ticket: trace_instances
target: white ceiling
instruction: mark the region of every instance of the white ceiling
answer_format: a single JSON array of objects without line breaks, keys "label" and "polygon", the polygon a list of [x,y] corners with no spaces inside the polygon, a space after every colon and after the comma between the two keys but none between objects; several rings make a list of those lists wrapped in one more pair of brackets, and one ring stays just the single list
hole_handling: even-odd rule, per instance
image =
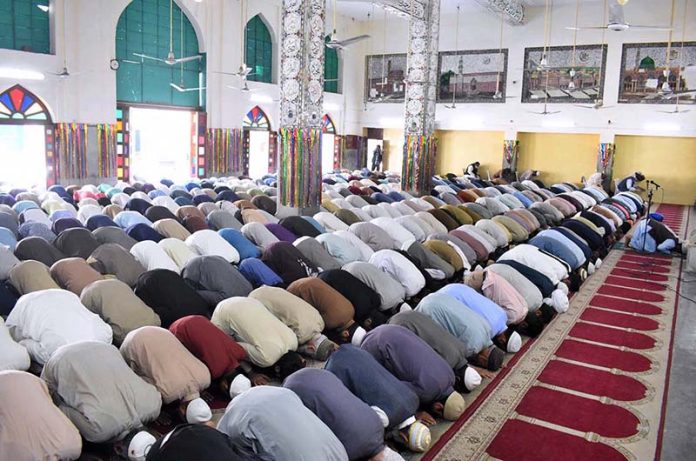
[{"label": "white ceiling", "polygon": [[[345,1],[337,0],[337,7],[340,14],[354,18],[358,20],[365,20],[368,14],[374,9],[371,1],[365,1],[353,0]],[[457,10],[455,8],[459,5],[462,11],[473,11],[471,10],[486,11],[481,5],[474,0],[441,0],[441,12],[444,13]],[[546,0],[523,0],[524,6],[535,7],[541,7],[545,6]],[[560,5],[575,4],[576,0],[554,0],[553,5]],[[381,9],[375,8],[375,16],[379,17],[383,14]],[[603,0],[581,0],[582,3],[598,2]],[[333,0],[329,0],[329,10],[333,9]]]}]

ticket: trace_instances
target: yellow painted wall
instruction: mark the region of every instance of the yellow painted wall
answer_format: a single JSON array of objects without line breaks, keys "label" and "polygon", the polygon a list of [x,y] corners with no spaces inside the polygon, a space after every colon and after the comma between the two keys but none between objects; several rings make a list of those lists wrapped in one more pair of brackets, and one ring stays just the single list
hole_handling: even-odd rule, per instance
[{"label": "yellow painted wall", "polygon": [[692,205],[696,202],[696,138],[633,136],[615,136],[616,152],[613,177],[620,179],[636,171],[642,171],[646,178],[652,180],[664,187],[664,198],[661,191],[655,194],[654,200],[658,202]]},{"label": "yellow painted wall", "polygon": [[532,169],[541,171],[540,177],[543,182],[548,185],[560,182],[566,182],[579,183],[582,176],[587,177],[596,171],[596,161],[600,135],[596,134],[535,133],[518,133],[518,138],[520,142],[520,157],[518,163],[518,169],[520,173],[528,169]]},{"label": "yellow painted wall", "polygon": [[443,175],[447,173],[453,173],[457,175],[463,174],[463,169],[476,160],[482,163],[478,174],[485,179],[489,170],[491,175],[502,168],[504,132],[492,131],[436,131],[439,142],[435,173]]},{"label": "yellow painted wall", "polygon": [[394,171],[400,174],[402,170],[403,156],[404,134],[403,129],[384,129],[384,145],[383,166],[384,170]]}]

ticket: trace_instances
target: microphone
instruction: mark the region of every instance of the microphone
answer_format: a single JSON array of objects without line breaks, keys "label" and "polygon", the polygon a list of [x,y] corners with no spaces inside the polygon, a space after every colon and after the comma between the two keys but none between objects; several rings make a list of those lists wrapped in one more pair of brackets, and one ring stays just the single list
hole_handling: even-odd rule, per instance
[{"label": "microphone", "polygon": [[655,186],[655,187],[659,189],[662,188],[659,184],[651,180],[648,181],[648,182]]}]

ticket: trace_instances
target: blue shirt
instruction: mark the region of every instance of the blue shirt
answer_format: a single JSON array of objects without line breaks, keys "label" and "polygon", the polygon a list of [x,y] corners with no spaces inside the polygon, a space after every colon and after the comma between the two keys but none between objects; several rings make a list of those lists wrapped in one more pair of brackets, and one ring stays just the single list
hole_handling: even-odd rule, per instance
[{"label": "blue shirt", "polygon": [[588,244],[578,235],[569,229],[560,226],[548,229],[553,232],[556,232],[561,234],[573,242],[582,252],[586,259],[586,260],[591,259],[592,255],[592,251]]},{"label": "blue shirt", "polygon": [[454,283],[441,288],[438,292],[451,296],[459,301],[484,318],[489,325],[493,337],[507,330],[507,315],[502,307],[470,287],[464,284]]},{"label": "blue shirt", "polygon": [[532,205],[533,201],[531,200],[521,192],[517,191],[512,194],[518,199],[518,200],[522,202],[525,207],[525,208],[529,208]]},{"label": "blue shirt", "polygon": [[415,310],[429,317],[463,343],[466,349],[466,356],[470,357],[489,347],[493,344],[491,338],[491,331],[489,325],[483,317],[468,308],[461,302],[449,295],[435,292],[425,297],[418,305]]},{"label": "blue shirt", "polygon": [[550,232],[544,231],[539,234],[528,242],[528,243],[546,251],[556,256],[566,262],[573,270],[578,268],[584,264],[585,258],[581,250],[569,239],[557,232]]}]

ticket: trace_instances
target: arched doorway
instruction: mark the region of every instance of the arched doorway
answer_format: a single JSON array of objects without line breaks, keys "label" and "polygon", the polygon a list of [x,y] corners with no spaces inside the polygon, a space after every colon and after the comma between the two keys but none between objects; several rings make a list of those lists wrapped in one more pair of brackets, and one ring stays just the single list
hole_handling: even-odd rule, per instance
[{"label": "arched doorway", "polygon": [[334,122],[328,114],[324,114],[322,121],[322,174],[328,173],[334,171],[334,159],[336,151],[337,134]]},{"label": "arched doorway", "polygon": [[119,179],[130,180],[158,181],[163,178],[182,181],[192,177],[205,175],[205,134],[206,130],[205,103],[205,78],[206,60],[192,21],[174,0],[132,0],[120,16],[116,31],[117,87],[118,167]]},{"label": "arched doorway", "polygon": [[53,182],[53,127],[50,114],[44,103],[35,95],[18,84],[0,93],[0,163],[0,187],[4,188],[23,187],[35,187],[42,189]]},{"label": "arched doorway", "polygon": [[248,176],[254,179],[259,179],[268,173],[269,169],[270,140],[271,128],[270,121],[267,115],[259,106],[255,106],[246,115],[242,124],[244,132],[245,148],[248,160]]}]

